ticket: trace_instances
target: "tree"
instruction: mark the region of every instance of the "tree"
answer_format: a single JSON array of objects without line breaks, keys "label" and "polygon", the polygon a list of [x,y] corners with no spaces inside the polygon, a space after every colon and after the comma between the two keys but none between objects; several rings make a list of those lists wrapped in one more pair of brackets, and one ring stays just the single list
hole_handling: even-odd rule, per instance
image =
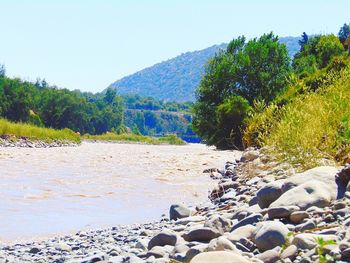
[{"label": "tree", "polygon": [[117,94],[116,95],[116,90],[113,88],[108,88],[105,95],[104,99],[105,103],[110,104],[112,104],[113,103],[115,98]]},{"label": "tree", "polygon": [[0,77],[4,77],[6,74],[6,70],[4,65],[0,64]]},{"label": "tree", "polygon": [[[240,37],[231,41],[228,45],[226,51],[221,51],[208,61],[204,75],[196,92],[197,101],[193,108],[193,128],[197,134],[210,145],[215,145],[219,148],[232,148],[234,144],[238,148],[242,148],[241,139],[241,135],[238,131],[243,127],[243,114],[238,114],[242,118],[233,117],[241,107],[246,110],[248,109],[247,105],[252,104],[255,99],[263,100],[267,103],[274,99],[276,95],[286,87],[287,83],[287,78],[290,73],[290,61],[287,50],[285,45],[278,42],[278,37],[271,33],[261,36],[259,39],[255,38],[246,43],[245,37]],[[237,99],[239,95],[242,99]],[[223,129],[221,133],[218,129]]]},{"label": "tree", "polygon": [[304,32],[303,33],[301,37],[301,41],[300,39],[298,42],[300,46],[300,50],[303,50],[305,45],[307,44],[309,39],[308,35]]},{"label": "tree", "polygon": [[344,42],[350,34],[350,23],[348,24],[344,23],[344,24],[340,29],[338,35],[339,39],[343,44]]},{"label": "tree", "polygon": [[332,58],[341,54],[344,52],[344,49],[338,38],[334,35],[332,34],[330,35],[322,36],[319,42],[316,47],[318,55],[319,64],[321,68],[325,67],[331,60]]},{"label": "tree", "polygon": [[303,45],[303,47],[295,56],[292,65],[294,70],[299,76],[304,77],[308,76],[314,73],[319,69],[325,68],[331,61],[335,57],[342,54],[344,51],[344,49],[338,38],[332,34],[330,35],[319,35],[308,38],[307,43]]}]

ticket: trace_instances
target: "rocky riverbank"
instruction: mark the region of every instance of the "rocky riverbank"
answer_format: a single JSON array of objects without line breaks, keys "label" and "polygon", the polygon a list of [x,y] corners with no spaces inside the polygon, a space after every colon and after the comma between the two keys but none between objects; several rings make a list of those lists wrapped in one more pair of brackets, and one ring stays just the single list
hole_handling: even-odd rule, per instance
[{"label": "rocky riverbank", "polygon": [[241,159],[227,162],[223,170],[214,168],[203,171],[219,182],[209,195],[210,201],[192,208],[176,204],[170,207],[169,215],[165,215],[158,222],[77,233],[73,235],[53,238],[45,241],[0,247],[0,262],[185,262],[300,262],[350,262],[350,190],[347,186],[350,178],[350,167],[321,166],[302,173],[296,173],[290,165],[276,162],[257,150],[251,149],[243,153]]},{"label": "rocky riverbank", "polygon": [[24,137],[18,138],[11,136],[1,136],[0,139],[0,147],[10,147],[31,148],[41,148],[62,147],[75,147],[79,145],[75,142],[70,141],[66,140],[54,140],[49,142],[47,141],[39,140],[35,140]]}]

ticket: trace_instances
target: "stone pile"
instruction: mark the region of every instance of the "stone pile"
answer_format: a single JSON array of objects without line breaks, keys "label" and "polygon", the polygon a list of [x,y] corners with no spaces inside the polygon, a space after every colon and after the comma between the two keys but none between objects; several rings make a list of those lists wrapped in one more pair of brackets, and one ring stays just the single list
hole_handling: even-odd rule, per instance
[{"label": "stone pile", "polygon": [[20,138],[6,137],[1,137],[0,140],[0,147],[11,147],[32,148],[41,148],[62,147],[74,147],[79,145],[77,143],[66,140],[54,140],[50,142],[48,142],[40,140],[32,140],[25,137]]}]

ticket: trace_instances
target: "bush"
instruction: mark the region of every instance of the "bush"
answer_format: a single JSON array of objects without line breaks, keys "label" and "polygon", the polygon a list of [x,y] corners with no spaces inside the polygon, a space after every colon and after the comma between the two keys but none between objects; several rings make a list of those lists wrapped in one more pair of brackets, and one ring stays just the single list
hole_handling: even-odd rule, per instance
[{"label": "bush", "polygon": [[272,152],[282,159],[295,164],[300,164],[305,168],[310,168],[320,164],[321,159],[326,158],[334,160],[342,163],[345,158],[349,156],[350,150],[350,110],[349,106],[350,96],[350,69],[346,69],[339,73],[340,77],[328,76],[325,86],[321,87],[315,92],[311,92],[297,96],[291,101],[279,109],[272,105],[266,108],[263,112],[254,114],[248,121],[244,136],[245,140],[248,144],[257,144],[261,146],[272,146]]}]

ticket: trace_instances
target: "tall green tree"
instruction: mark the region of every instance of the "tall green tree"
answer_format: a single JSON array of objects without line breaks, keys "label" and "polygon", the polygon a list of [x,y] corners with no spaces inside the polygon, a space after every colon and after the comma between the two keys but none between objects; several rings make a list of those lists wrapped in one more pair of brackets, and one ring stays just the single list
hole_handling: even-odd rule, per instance
[{"label": "tall green tree", "polygon": [[[242,109],[247,110],[254,100],[263,100],[267,103],[274,99],[274,97],[286,87],[288,77],[290,73],[290,59],[285,45],[278,42],[278,37],[270,33],[246,42],[245,37],[240,37],[231,41],[228,45],[226,50],[218,53],[213,58],[208,61],[204,74],[199,87],[196,91],[197,101],[194,106],[193,128],[198,135],[210,145],[215,145],[219,148],[232,148],[233,144],[237,148],[242,148],[241,136],[238,130],[242,128],[244,116],[241,112]],[[237,117],[230,119],[229,115]],[[218,133],[219,128],[224,132]]]},{"label": "tall green tree", "polygon": [[349,35],[350,37],[350,23],[348,24],[344,23],[344,24],[340,29],[338,35],[339,38],[342,43],[346,40]]}]

